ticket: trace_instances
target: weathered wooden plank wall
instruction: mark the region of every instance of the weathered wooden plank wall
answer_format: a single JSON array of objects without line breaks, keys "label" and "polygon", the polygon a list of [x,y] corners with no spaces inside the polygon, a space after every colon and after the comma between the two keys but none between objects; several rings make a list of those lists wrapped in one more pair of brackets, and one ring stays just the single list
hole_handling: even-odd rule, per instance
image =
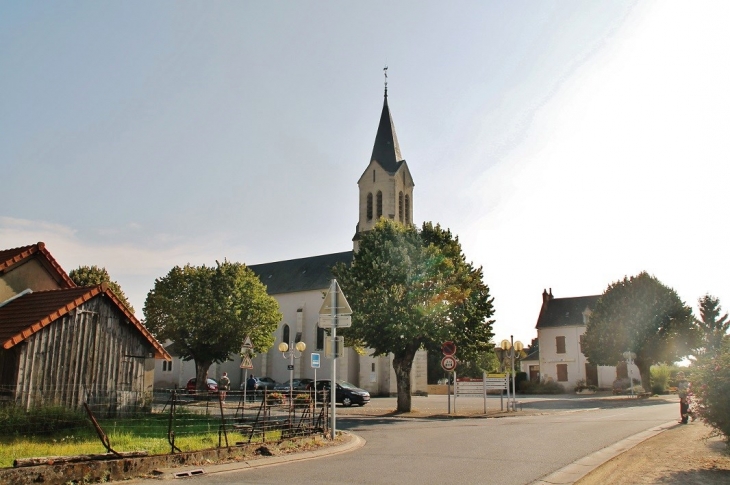
[{"label": "weathered wooden plank wall", "polygon": [[98,295],[32,336],[20,345],[16,391],[16,401],[26,407],[42,404],[56,404],[77,408],[85,402],[106,408],[106,413],[113,414],[119,410],[137,406],[144,398],[144,360],[152,350],[150,344],[113,304],[104,295]]}]

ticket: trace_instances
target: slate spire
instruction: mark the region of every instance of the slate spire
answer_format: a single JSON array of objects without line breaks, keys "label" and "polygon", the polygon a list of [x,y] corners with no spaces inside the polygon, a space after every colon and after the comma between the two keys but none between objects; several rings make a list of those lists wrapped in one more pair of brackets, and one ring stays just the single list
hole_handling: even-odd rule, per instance
[{"label": "slate spire", "polygon": [[387,172],[394,173],[403,159],[401,155],[400,149],[388,104],[387,89],[387,66],[386,68],[386,77],[384,98],[384,102],[379,124],[373,149],[371,160],[376,160]]}]

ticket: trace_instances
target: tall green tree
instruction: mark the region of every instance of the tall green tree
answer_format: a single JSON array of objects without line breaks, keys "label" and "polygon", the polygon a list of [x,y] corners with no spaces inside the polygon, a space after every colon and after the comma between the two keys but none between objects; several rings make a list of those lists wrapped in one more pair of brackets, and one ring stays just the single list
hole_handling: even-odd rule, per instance
[{"label": "tall green tree", "polygon": [[410,375],[415,354],[421,348],[437,348],[445,341],[453,341],[457,344],[459,360],[475,361],[480,353],[491,349],[493,302],[481,270],[466,261],[457,238],[449,231],[426,222],[421,230],[386,219],[381,219],[372,230],[365,234],[350,266],[340,264],[332,270],[353,308],[353,325],[342,332],[349,345],[358,345],[371,349],[374,355],[393,354],[393,364],[397,385],[397,410],[408,413],[411,409],[411,386]]},{"label": "tall green tree", "polygon": [[708,294],[698,300],[701,319],[696,319],[696,323],[699,329],[701,338],[700,344],[702,346],[698,353],[702,354],[709,353],[711,354],[717,352],[722,346],[723,339],[727,334],[730,327],[730,320],[727,313],[721,316],[722,310],[718,298]]},{"label": "tall green tree", "polygon": [[246,335],[250,336],[255,349],[267,350],[274,342],[273,333],[281,319],[277,301],[266,293],[266,288],[254,273],[243,264],[225,261],[213,267],[187,265],[183,267],[175,266],[166,276],[156,279],[154,287],[147,295],[144,308],[147,329],[160,341],[169,339],[176,343],[182,360],[195,360],[197,385],[199,390],[205,390],[206,375],[211,364],[225,362],[231,354],[239,351]]},{"label": "tall green tree", "polygon": [[74,283],[79,286],[94,286],[106,282],[112,291],[129,310],[134,314],[134,309],[128,300],[120,285],[116,281],[112,281],[110,276],[106,268],[93,265],[91,266],[80,266],[76,269],[70,271],[69,276]]},{"label": "tall green tree", "polygon": [[676,361],[689,354],[695,346],[697,334],[691,309],[682,302],[677,293],[646,272],[642,272],[638,276],[627,277],[608,286],[589,318],[584,339],[583,352],[591,363],[601,365],[615,365],[623,359],[622,354],[627,351],[636,353],[635,363],[640,371],[643,387],[650,389],[650,368],[652,364]]}]

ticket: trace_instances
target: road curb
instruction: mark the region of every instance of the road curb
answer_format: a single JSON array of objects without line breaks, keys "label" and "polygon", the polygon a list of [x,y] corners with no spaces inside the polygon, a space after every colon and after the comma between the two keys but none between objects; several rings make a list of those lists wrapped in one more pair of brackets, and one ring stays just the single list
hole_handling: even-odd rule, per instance
[{"label": "road curb", "polygon": [[223,464],[214,464],[202,467],[198,466],[178,467],[159,469],[155,471],[155,478],[162,479],[170,479],[190,476],[205,475],[258,468],[325,457],[350,452],[363,447],[366,443],[365,439],[357,435],[343,431],[342,434],[347,438],[345,442],[339,445],[330,446],[316,450],[277,456],[259,458]]},{"label": "road curb", "polygon": [[631,449],[637,445],[669,429],[679,426],[678,421],[671,421],[631,436],[582,458],[545,477],[531,483],[530,485],[570,485],[575,483],[589,473],[610,460]]}]

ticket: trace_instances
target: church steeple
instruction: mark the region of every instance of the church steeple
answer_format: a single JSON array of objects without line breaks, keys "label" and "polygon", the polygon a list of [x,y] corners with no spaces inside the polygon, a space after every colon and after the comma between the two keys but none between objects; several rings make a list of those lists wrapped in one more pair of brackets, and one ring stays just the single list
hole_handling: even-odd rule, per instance
[{"label": "church steeple", "polygon": [[385,70],[385,90],[383,107],[371,158],[366,169],[358,181],[359,193],[359,216],[355,235],[353,239],[355,252],[357,251],[362,234],[372,229],[380,218],[384,217],[406,224],[413,224],[413,195],[414,183],[406,162],[402,157],[400,150],[388,104],[387,79],[387,66]]},{"label": "church steeple", "polygon": [[386,78],[384,98],[384,102],[371,158],[371,161],[377,161],[388,173],[395,173],[399,167],[400,163],[403,159],[400,150],[393,122],[388,105],[387,86],[387,67],[384,69]]}]

